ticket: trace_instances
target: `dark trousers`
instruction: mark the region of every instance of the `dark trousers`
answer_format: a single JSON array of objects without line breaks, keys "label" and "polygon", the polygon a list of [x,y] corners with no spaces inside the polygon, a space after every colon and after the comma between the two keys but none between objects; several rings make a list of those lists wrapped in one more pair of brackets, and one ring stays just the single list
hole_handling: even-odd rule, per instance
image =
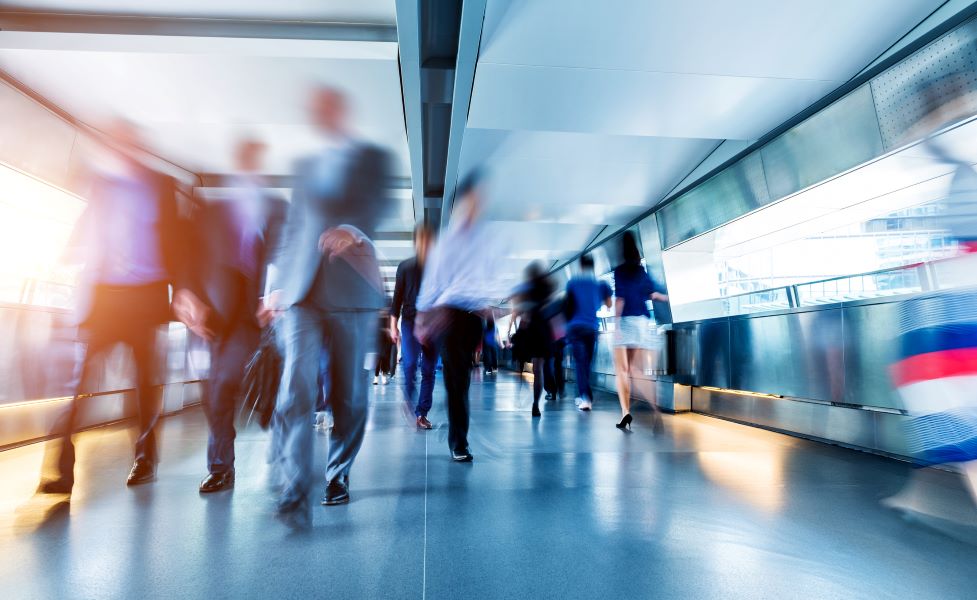
[{"label": "dark trousers", "polygon": [[589,327],[573,327],[568,332],[568,339],[572,348],[575,370],[575,374],[579,397],[592,400],[592,392],[590,384],[590,374],[596,342],[597,333]]},{"label": "dark trousers", "polygon": [[83,423],[82,404],[89,402],[98,402],[98,397],[79,398],[86,390],[84,386],[92,381],[96,367],[100,363],[96,359],[116,344],[122,343],[132,350],[136,377],[135,396],[137,411],[138,436],[135,445],[135,459],[148,461],[154,464],[158,462],[156,426],[161,410],[161,398],[154,386],[156,367],[156,333],[158,324],[151,320],[132,321],[121,313],[117,319],[100,319],[86,327],[86,345],[83,357],[76,367],[73,386],[74,395],[65,414],[60,419],[55,429],[55,435],[62,437],[56,465],[58,478],[69,483],[73,482],[73,471],[75,460],[75,451],[72,436]]},{"label": "dark trousers", "polygon": [[[437,361],[437,353],[435,349],[424,347],[414,334],[414,322],[402,318],[400,325],[403,360],[404,392],[407,399],[414,407],[415,416],[426,416],[432,407],[432,401],[435,382],[435,372]],[[421,372],[421,382],[415,405],[416,377],[418,364]]]},{"label": "dark trousers", "polygon": [[551,345],[550,354],[545,360],[544,367],[544,379],[546,391],[554,395],[563,395],[565,387],[565,374],[563,368],[563,355],[566,344],[566,339],[555,340]]},{"label": "dark trousers", "polygon": [[210,429],[207,456],[209,472],[214,473],[234,470],[234,440],[236,435],[234,423],[245,367],[257,348],[261,330],[249,319],[238,319],[228,327],[225,333],[211,345],[211,366],[207,392],[203,404],[204,412]]},{"label": "dark trousers", "polygon": [[469,398],[469,391],[471,376],[471,358],[480,341],[482,333],[482,319],[478,315],[465,311],[447,308],[449,312],[446,329],[441,344],[441,354],[444,370],[444,380],[447,398],[447,409],[449,425],[448,438],[449,448],[454,452],[464,452],[468,450],[468,436],[470,415]]},{"label": "dark trousers", "polygon": [[494,371],[498,369],[498,349],[492,344],[485,341],[483,344],[482,356],[484,369],[487,371]]}]

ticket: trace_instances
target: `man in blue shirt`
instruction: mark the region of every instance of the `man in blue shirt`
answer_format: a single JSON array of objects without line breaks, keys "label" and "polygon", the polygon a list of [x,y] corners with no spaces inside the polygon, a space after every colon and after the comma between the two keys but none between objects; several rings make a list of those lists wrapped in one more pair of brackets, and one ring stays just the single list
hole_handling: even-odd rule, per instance
[{"label": "man in blue shirt", "polygon": [[572,347],[578,391],[577,406],[581,411],[589,411],[592,407],[592,392],[590,384],[590,373],[598,328],[597,313],[602,303],[606,308],[611,306],[612,291],[607,283],[596,279],[594,272],[594,263],[591,255],[583,255],[580,259],[581,273],[569,281],[566,288],[567,318],[567,337]]}]

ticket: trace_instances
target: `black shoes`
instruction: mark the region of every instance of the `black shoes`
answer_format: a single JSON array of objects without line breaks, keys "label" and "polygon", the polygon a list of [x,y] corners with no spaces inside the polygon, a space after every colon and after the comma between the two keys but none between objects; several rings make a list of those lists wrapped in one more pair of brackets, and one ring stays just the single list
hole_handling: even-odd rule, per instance
[{"label": "black shoes", "polygon": [[145,459],[137,459],[134,463],[127,480],[127,486],[139,485],[153,481],[156,477],[156,465]]},{"label": "black shoes", "polygon": [[337,478],[330,481],[327,485],[324,496],[321,502],[323,506],[330,506],[349,503],[350,499],[349,491],[348,487],[349,483],[348,476],[344,476],[341,478]]},{"label": "black shoes", "polygon": [[461,451],[452,451],[452,460],[455,462],[473,462],[473,456],[470,451],[471,450],[466,449]]},{"label": "black shoes", "polygon": [[70,480],[65,478],[60,478],[58,479],[46,480],[41,482],[36,491],[41,494],[70,494],[74,483]]},{"label": "black shoes", "polygon": [[633,419],[630,413],[625,415],[622,419],[620,423],[616,424],[617,429],[625,430],[630,429],[630,425]]},{"label": "black shoes", "polygon": [[541,416],[541,412],[538,405],[534,403],[532,407],[532,416],[535,417],[539,417]]},{"label": "black shoes", "polygon": [[215,473],[211,473],[200,483],[199,490],[200,493],[214,493],[234,487],[235,475],[233,470]]}]

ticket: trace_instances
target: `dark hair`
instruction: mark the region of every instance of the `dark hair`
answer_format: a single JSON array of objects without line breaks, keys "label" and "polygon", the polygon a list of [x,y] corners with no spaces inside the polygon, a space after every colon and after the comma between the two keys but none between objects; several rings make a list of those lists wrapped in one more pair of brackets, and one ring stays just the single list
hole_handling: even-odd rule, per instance
[{"label": "dark hair", "polygon": [[524,273],[527,281],[537,280],[546,275],[546,273],[543,264],[537,260],[530,263],[525,269]]},{"label": "dark hair", "polygon": [[457,187],[456,198],[462,198],[472,191],[480,186],[484,178],[484,174],[481,170],[476,169],[463,178],[462,178]]},{"label": "dark hair", "polygon": [[626,231],[622,237],[622,256],[625,265],[640,265],[641,256],[634,233],[630,231]]},{"label": "dark hair", "polygon": [[593,257],[589,254],[584,254],[580,256],[579,262],[581,269],[594,269],[594,261]]}]

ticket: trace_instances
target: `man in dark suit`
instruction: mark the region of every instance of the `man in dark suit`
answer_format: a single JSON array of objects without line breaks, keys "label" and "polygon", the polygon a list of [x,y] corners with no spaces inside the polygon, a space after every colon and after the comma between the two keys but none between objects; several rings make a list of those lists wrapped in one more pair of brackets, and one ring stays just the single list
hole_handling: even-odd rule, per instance
[{"label": "man in dark suit", "polygon": [[349,502],[348,473],[363,440],[368,412],[366,357],[375,344],[378,318],[385,301],[375,250],[370,238],[386,208],[384,188],[387,177],[387,157],[380,148],[353,139],[348,128],[348,108],[345,96],[335,89],[325,88],[315,91],[311,107],[313,121],[328,140],[327,149],[297,164],[296,182],[281,241],[273,261],[270,290],[264,311],[281,315],[276,327],[284,353],[284,370],[275,419],[272,468],[281,485],[279,512],[285,514],[304,508],[311,487],[313,431],[311,424],[317,393],[317,372],[323,345],[328,355],[329,402],[334,417],[327,458],[325,506]]},{"label": "man in dark suit", "polygon": [[127,480],[129,486],[154,480],[158,461],[156,426],[160,411],[160,396],[155,388],[157,367],[156,333],[159,326],[171,320],[170,287],[179,290],[185,281],[185,257],[186,229],[178,214],[174,180],[151,170],[138,161],[140,141],[136,128],[130,123],[120,120],[112,124],[104,141],[107,148],[104,155],[91,166],[85,177],[87,206],[78,224],[75,237],[85,249],[84,267],[77,293],[80,338],[87,348],[75,372],[75,393],[68,410],[56,427],[55,433],[61,437],[55,477],[42,481],[39,491],[50,493],[70,493],[74,480],[75,449],[71,437],[80,424],[82,405],[92,399],[80,397],[93,372],[97,357],[119,342],[132,349],[136,375],[135,390],[138,426],[134,463]]},{"label": "man in dark suit", "polygon": [[234,420],[246,364],[257,348],[261,329],[257,318],[258,302],[263,290],[267,261],[266,249],[275,245],[286,211],[286,201],[269,196],[259,172],[264,146],[260,141],[247,139],[238,144],[235,159],[239,173],[226,182],[231,192],[231,199],[206,202],[194,214],[196,245],[193,292],[184,291],[173,300],[177,314],[196,333],[210,342],[211,356],[209,382],[203,405],[210,431],[207,456],[209,473],[199,486],[200,493],[211,493],[230,488],[234,483]]}]

